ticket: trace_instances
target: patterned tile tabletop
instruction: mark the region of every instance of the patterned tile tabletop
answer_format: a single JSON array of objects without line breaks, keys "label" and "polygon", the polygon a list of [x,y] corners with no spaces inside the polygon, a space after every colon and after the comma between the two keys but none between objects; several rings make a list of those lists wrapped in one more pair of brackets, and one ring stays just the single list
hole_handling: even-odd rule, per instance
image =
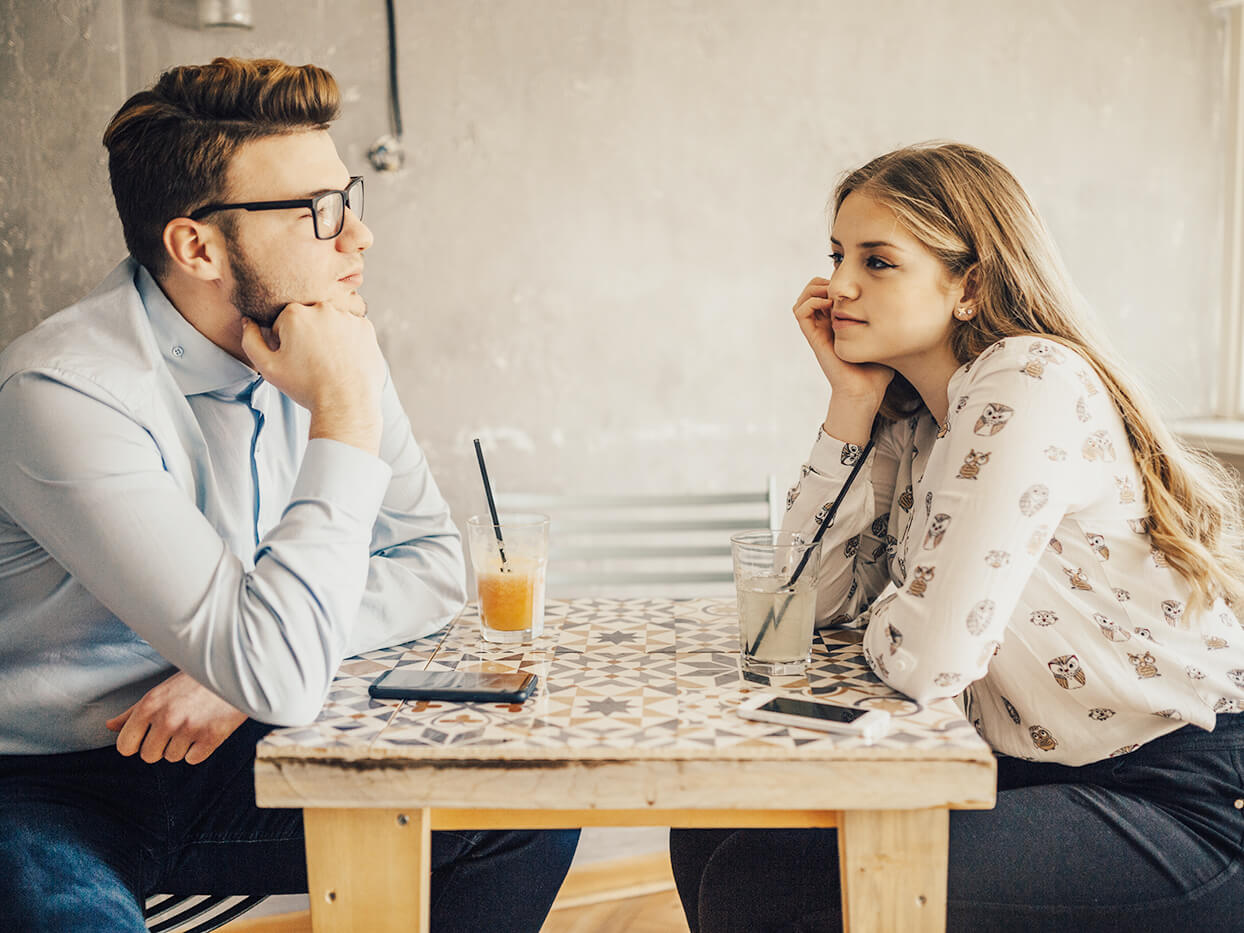
[{"label": "patterned tile tabletop", "polygon": [[[818,632],[808,676],[768,685],[740,680],[736,607],[733,599],[588,598],[548,601],[544,635],[531,645],[494,645],[481,640],[477,608],[470,604],[446,631],[407,644],[368,653],[343,663],[319,719],[308,727],[275,730],[259,745],[259,758],[338,760],[422,758],[598,759],[639,758],[683,759],[852,758],[991,758],[988,748],[950,700],[924,707],[882,685],[863,660],[857,631]],[[539,676],[538,692],[522,704],[374,700],[366,693],[370,682],[390,667],[436,670],[531,672]],[[875,745],[821,732],[745,720],[736,715],[737,704],[759,690],[822,697],[847,706],[888,709],[895,718],[889,736]]]}]

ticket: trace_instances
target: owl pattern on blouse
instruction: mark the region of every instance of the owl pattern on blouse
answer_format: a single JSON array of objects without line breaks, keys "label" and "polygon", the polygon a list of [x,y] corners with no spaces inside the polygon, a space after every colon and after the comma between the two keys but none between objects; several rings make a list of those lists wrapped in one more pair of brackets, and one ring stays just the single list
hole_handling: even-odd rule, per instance
[{"label": "owl pattern on blouse", "polygon": [[1029,727],[1029,732],[1033,744],[1039,751],[1049,752],[1057,749],[1058,743],[1052,734],[1044,727],[1040,725],[1034,725]]},{"label": "owl pattern on blouse", "polygon": [[1003,704],[1008,716],[1015,725],[1019,725],[1021,721],[1020,715],[1016,708],[1007,697],[1001,695],[1000,699]]},{"label": "owl pattern on blouse", "polygon": [[1109,560],[1110,553],[1108,545],[1104,536],[1098,533],[1090,532],[1085,535],[1087,542],[1092,550],[1099,560],[1104,561]]},{"label": "owl pattern on blouse", "polygon": [[985,600],[976,604],[969,613],[966,622],[969,633],[975,636],[980,635],[987,627],[993,618],[996,606],[993,600]]},{"label": "owl pattern on blouse", "polygon": [[1049,488],[1043,484],[1034,484],[1024,491],[1019,501],[1020,512],[1027,517],[1031,517],[1045,507],[1049,500]]},{"label": "owl pattern on blouse", "polygon": [[1082,568],[1077,567],[1074,571],[1070,568],[1064,566],[1062,570],[1068,577],[1071,588],[1075,590],[1091,591],[1093,589],[1087,577],[1084,573]]},{"label": "owl pattern on blouse", "polygon": [[913,486],[908,484],[898,500],[899,508],[906,512],[910,512],[914,505]]},{"label": "owl pattern on blouse", "polygon": [[1130,478],[1117,476],[1113,478],[1118,492],[1118,500],[1119,504],[1133,504],[1136,500],[1135,492]]},{"label": "owl pattern on blouse", "polygon": [[929,583],[933,578],[935,574],[934,567],[916,566],[913,571],[913,578],[908,588],[909,593],[914,596],[920,597],[924,597],[927,591]]},{"label": "owl pattern on blouse", "polygon": [[1084,440],[1081,450],[1083,459],[1090,461],[1115,462],[1117,458],[1113,444],[1106,430],[1099,430],[1092,433]]},{"label": "owl pattern on blouse", "polygon": [[980,473],[980,468],[989,461],[991,453],[970,449],[958,471],[956,478],[972,480],[976,480]]},{"label": "owl pattern on blouse", "polygon": [[1047,665],[1054,678],[1055,682],[1062,688],[1071,690],[1078,689],[1084,686],[1086,682],[1086,675],[1078,658],[1074,653],[1051,659]]},{"label": "owl pattern on blouse", "polygon": [[999,569],[1010,563],[1010,555],[1006,550],[995,549],[986,552],[984,560],[987,565],[995,569]]},{"label": "owl pattern on blouse", "polygon": [[[883,570],[862,561],[860,573],[897,586],[886,599],[902,609],[887,616],[880,600],[871,611],[877,627],[869,663],[886,679],[895,658],[920,649],[930,635],[920,622],[950,598],[961,608],[959,627],[939,630],[959,647],[959,659],[920,674],[946,695],[975,680],[974,689],[994,693],[992,703],[967,715],[1001,752],[1035,760],[1071,761],[1086,746],[1098,757],[1132,750],[1138,706],[1126,704],[1129,690],[1151,714],[1182,721],[1192,717],[1184,702],[1201,702],[1219,712],[1244,711],[1244,675],[1243,638],[1232,634],[1244,625],[1228,610],[1219,617],[1184,607],[1188,597],[1161,551],[1128,536],[1149,534],[1143,494],[1119,420],[1097,380],[1074,351],[1062,350],[1081,365],[1055,372],[1049,343],[1010,340],[1005,366],[989,373],[990,394],[952,391],[951,439],[928,451],[936,425],[925,412],[895,426],[910,429],[900,449],[889,514],[870,519],[873,539],[866,550],[893,555]],[[990,504],[1000,529],[1023,529],[1019,535],[991,536],[989,523],[963,504],[1008,489],[1002,500]],[[1033,584],[1012,574],[1035,563],[1041,568]],[[839,546],[849,555],[865,551],[857,537]],[[915,501],[924,501],[926,524],[913,524]],[[1014,596],[1023,593],[1013,620],[1001,618]],[[1023,461],[1009,455],[1012,443],[1032,450]],[[1058,409],[1046,402],[1049,391],[1063,391]],[[1204,700],[1187,700],[1192,683],[1206,695]],[[1014,650],[1001,649],[1006,626],[1017,627],[1007,637]],[[952,419],[966,410],[973,413],[962,427]],[[1025,684],[999,695],[997,687],[1012,682]],[[1096,509],[1074,515],[1080,501]],[[879,443],[878,464],[891,455]],[[795,506],[811,513],[816,500]],[[980,580],[980,591],[971,593],[971,580]],[[1137,572],[1141,558],[1150,577]]]},{"label": "owl pattern on blouse", "polygon": [[1054,364],[1061,363],[1063,358],[1061,351],[1048,342],[1033,342],[1028,349],[1021,372],[1030,377],[1036,379],[1042,379],[1047,364]]},{"label": "owl pattern on blouse", "polygon": [[1176,600],[1164,600],[1161,605],[1164,617],[1169,625],[1174,626],[1179,626],[1185,607],[1183,602]]},{"label": "owl pattern on blouse", "polygon": [[1149,679],[1162,676],[1157,668],[1155,659],[1151,652],[1146,651],[1142,654],[1138,654],[1128,653],[1128,657],[1139,679]]},{"label": "owl pattern on blouse", "polygon": [[1094,613],[1093,618],[1104,636],[1108,641],[1115,642],[1121,642],[1129,640],[1131,635],[1114,621],[1099,613]]},{"label": "owl pattern on blouse", "polygon": [[1058,620],[1057,613],[1052,610],[1036,610],[1030,613],[1029,620],[1032,624],[1042,627],[1046,627],[1055,624]]},{"label": "owl pattern on blouse", "polygon": [[952,520],[950,515],[943,513],[939,513],[933,517],[927,529],[922,546],[923,550],[932,550],[939,546]]},{"label": "owl pattern on blouse", "polygon": [[974,433],[981,436],[992,436],[998,434],[1006,425],[1015,413],[1013,408],[999,402],[990,402],[984,406],[973,428]]}]

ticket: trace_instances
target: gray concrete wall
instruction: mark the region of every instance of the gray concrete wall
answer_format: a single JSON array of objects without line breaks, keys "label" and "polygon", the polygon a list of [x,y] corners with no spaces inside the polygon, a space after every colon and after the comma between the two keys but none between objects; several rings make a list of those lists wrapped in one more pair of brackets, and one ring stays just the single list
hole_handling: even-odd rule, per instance
[{"label": "gray concrete wall", "polygon": [[1222,142],[1222,27],[1203,0],[766,0],[466,0],[398,3],[402,96],[410,159],[401,173],[379,176],[366,167],[365,150],[387,128],[384,13],[382,1],[254,0],[254,30],[197,30],[192,0],[0,0],[0,346],[89,289],[123,254],[98,138],[117,105],[169,66],[222,54],[270,55],[329,66],[345,89],[346,110],[334,133],[348,166],[369,178],[368,222],[376,234],[365,291],[415,429],[460,517],[483,507],[469,439],[484,437],[497,486],[553,491],[719,489],[759,485],[770,471],[790,479],[824,412],[826,389],[790,318],[789,306],[809,276],[828,272],[825,201],[839,173],[895,145],[940,136],[971,141],[997,154],[1025,180],[1063,248],[1070,268],[1124,354],[1143,372],[1171,416],[1204,411],[1213,375]]}]

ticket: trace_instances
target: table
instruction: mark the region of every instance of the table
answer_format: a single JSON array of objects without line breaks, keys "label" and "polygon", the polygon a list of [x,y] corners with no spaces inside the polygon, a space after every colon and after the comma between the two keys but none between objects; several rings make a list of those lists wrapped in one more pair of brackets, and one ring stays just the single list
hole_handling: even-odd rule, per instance
[{"label": "table", "polygon": [[[585,826],[838,826],[845,915],[850,931],[943,931],[945,923],[949,808],[991,808],[996,784],[993,754],[951,700],[924,707],[882,685],[863,660],[857,631],[818,632],[811,672],[784,689],[861,707],[887,708],[895,718],[890,736],[871,747],[856,739],[740,719],[733,709],[759,687],[739,680],[737,618],[733,599],[589,599],[548,601],[545,635],[530,646],[500,646],[482,642],[473,605],[440,634],[345,661],[314,725],[273,731],[259,745],[256,763],[257,800],[261,806],[304,808],[313,928],[318,932],[426,930],[431,829],[538,828]],[[384,670],[394,666],[441,670],[524,671],[540,675],[539,693],[522,705],[372,700],[366,686]]]}]

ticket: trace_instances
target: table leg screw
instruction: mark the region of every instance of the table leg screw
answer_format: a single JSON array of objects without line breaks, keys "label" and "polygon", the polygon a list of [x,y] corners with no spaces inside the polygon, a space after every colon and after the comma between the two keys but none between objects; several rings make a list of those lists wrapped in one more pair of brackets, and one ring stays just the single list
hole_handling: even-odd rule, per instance
[{"label": "table leg screw", "polygon": [[399,814],[397,817],[397,822],[399,826],[406,826],[409,821],[407,814]]},{"label": "table leg screw", "polygon": [[331,903],[335,902],[337,896],[335,890],[330,890],[325,893],[325,898],[328,903]]}]

